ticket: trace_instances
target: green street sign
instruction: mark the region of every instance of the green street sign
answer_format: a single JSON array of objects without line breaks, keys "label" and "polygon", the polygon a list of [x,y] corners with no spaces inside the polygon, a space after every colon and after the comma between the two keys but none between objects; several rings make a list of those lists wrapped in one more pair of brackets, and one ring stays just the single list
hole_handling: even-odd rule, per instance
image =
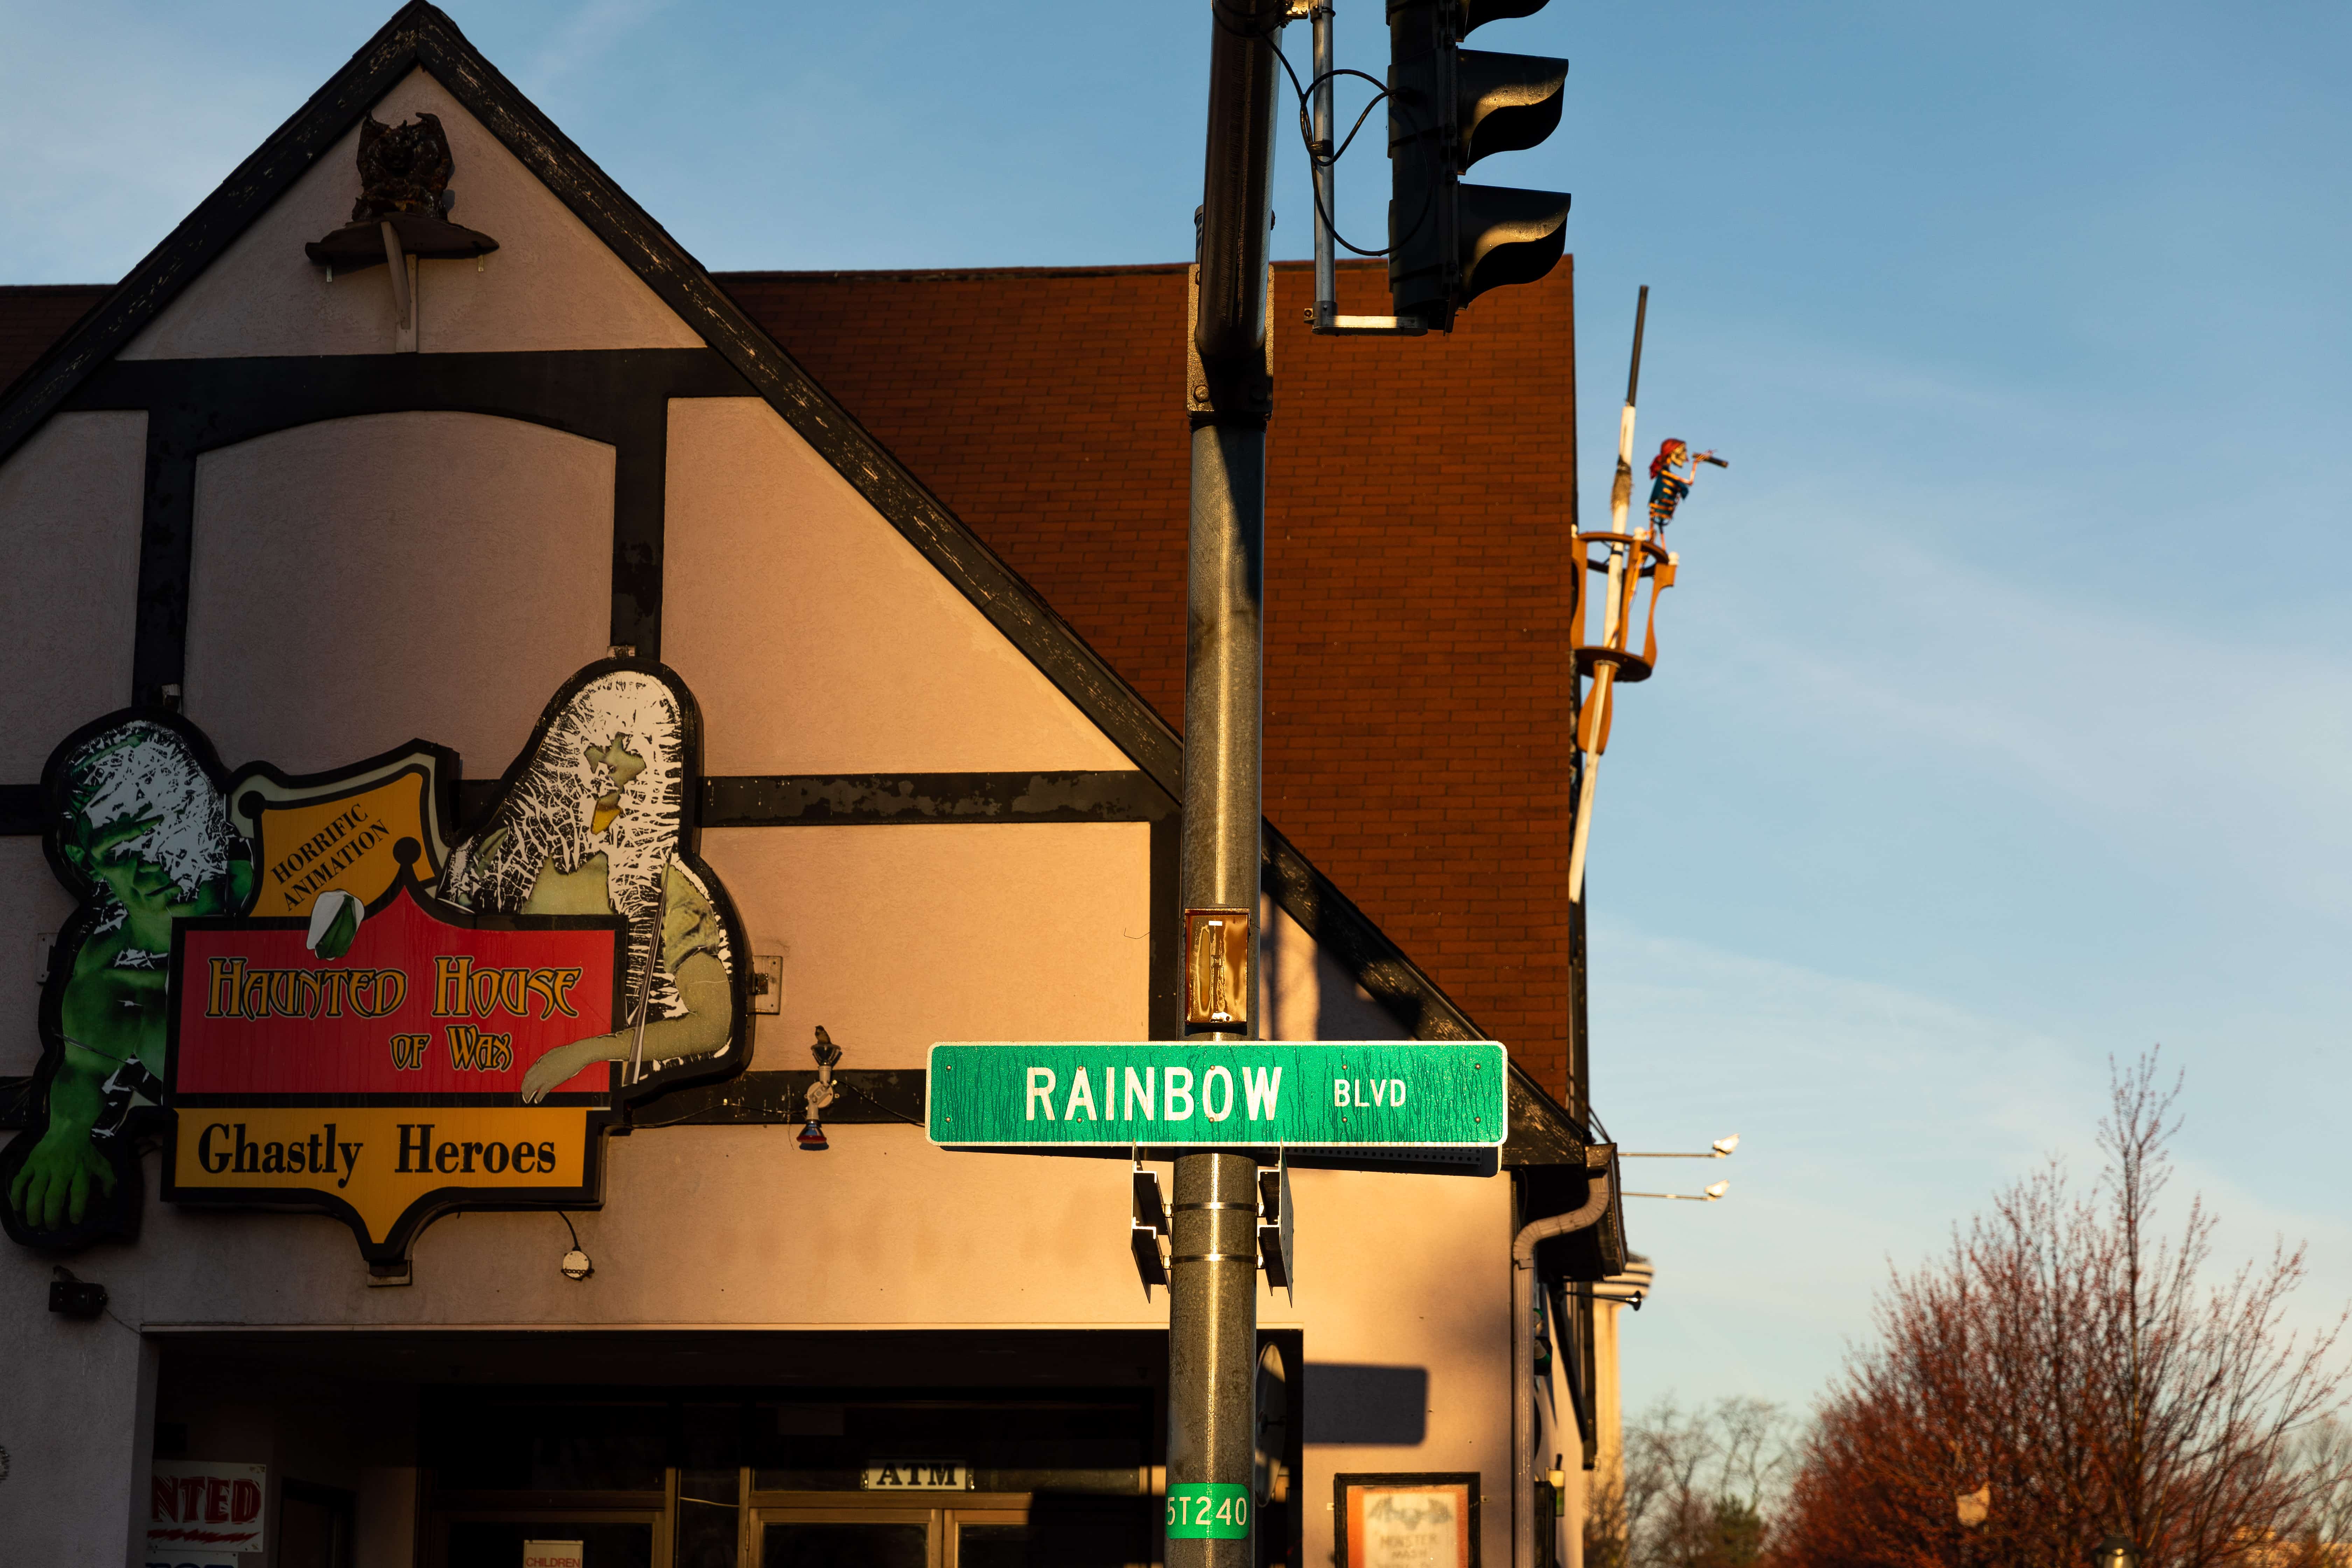
[{"label": "green street sign", "polygon": [[940,1043],[930,1047],[926,1128],[933,1143],[954,1148],[1048,1146],[1499,1146],[1507,1134],[1507,1054],[1498,1042],[1194,1042]]},{"label": "green street sign", "polygon": [[1168,1489],[1165,1519],[1166,1538],[1172,1540],[1248,1540],[1250,1536],[1250,1489],[1245,1485],[1223,1483],[1173,1483]]}]

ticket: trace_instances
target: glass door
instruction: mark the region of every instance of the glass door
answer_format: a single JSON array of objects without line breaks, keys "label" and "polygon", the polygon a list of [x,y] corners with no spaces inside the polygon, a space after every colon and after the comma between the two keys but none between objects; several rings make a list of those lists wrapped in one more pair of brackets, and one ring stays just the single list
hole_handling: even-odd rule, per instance
[{"label": "glass door", "polygon": [[943,1568],[1025,1568],[1031,1560],[1031,1531],[1026,1509],[958,1509],[948,1510],[943,1534],[948,1552]]},{"label": "glass door", "polygon": [[526,1549],[530,1542],[578,1543],[585,1568],[669,1568],[670,1557],[662,1512],[594,1509],[454,1511],[438,1515],[435,1553],[427,1559],[434,1568],[516,1568],[526,1562]]},{"label": "glass door", "polygon": [[934,1510],[907,1507],[857,1507],[829,1500],[822,1506],[756,1507],[746,1521],[754,1554],[745,1568],[942,1568]]},{"label": "glass door", "polygon": [[853,1496],[759,1500],[746,1514],[746,1568],[1017,1568],[1028,1561],[1028,1510],[1024,1497],[972,1498],[968,1494],[952,1504],[919,1505],[902,1497],[868,1502]]}]

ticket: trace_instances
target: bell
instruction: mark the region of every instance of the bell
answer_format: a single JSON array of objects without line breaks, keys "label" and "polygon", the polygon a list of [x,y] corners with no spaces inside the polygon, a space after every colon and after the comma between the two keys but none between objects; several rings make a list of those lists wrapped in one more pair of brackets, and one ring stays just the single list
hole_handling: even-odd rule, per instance
[{"label": "bell", "polygon": [[813,1116],[807,1121],[797,1138],[798,1146],[806,1151],[823,1152],[830,1147],[819,1121]]}]

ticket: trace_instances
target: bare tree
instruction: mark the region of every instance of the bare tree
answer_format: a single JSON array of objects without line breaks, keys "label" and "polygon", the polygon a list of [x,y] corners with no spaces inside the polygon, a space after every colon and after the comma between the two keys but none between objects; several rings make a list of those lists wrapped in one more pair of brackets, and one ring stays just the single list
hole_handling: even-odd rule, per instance
[{"label": "bare tree", "polygon": [[2301,1528],[2294,1533],[2290,1549],[2282,1555],[2282,1568],[2345,1568],[2352,1558],[2352,1426],[2331,1415],[2303,1428],[2289,1447],[2285,1463],[2304,1476],[2307,1492],[2306,1510]]},{"label": "bare tree", "polygon": [[[1880,1342],[1858,1354],[1823,1404],[1806,1444],[1779,1543],[1789,1568],[2082,1567],[2106,1536],[2126,1537],[2148,1568],[2205,1568],[2275,1558],[2283,1542],[2310,1538],[2326,1499],[2340,1494],[2352,1444],[2315,1450],[2303,1435],[2342,1406],[2345,1374],[2334,1356],[2342,1324],[2312,1337],[2284,1331],[2285,1304],[2305,1272],[2304,1250],[2276,1247],[2269,1259],[2209,1283],[2214,1219],[2195,1201],[2177,1235],[2162,1235],[2156,1207],[2168,1180],[2179,1080],[2161,1086],[2154,1054],[2116,1074],[2099,1142],[2107,1163],[2099,1184],[2078,1197],[2054,1163],[2000,1194],[1937,1262],[1893,1280],[1878,1309]],[[1960,1522],[1958,1498],[1990,1485],[1989,1516],[1974,1529]]]},{"label": "bare tree", "polygon": [[1583,1520],[1583,1568],[1630,1568],[1630,1548],[1623,1488],[1614,1477],[1597,1472],[1591,1475]]},{"label": "bare tree", "polygon": [[1670,1398],[1652,1407],[1626,1428],[1623,1495],[1604,1497],[1594,1511],[1601,1554],[1597,1559],[1588,1540],[1588,1568],[1602,1561],[1633,1568],[1740,1568],[1762,1556],[1769,1515],[1790,1462],[1789,1421],[1778,1405],[1760,1399],[1736,1397],[1685,1412]]}]

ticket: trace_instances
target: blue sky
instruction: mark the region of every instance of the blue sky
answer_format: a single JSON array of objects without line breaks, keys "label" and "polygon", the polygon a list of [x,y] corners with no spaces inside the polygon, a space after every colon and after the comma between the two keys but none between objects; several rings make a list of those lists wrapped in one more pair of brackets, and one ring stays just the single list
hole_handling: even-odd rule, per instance
[{"label": "blue sky", "polygon": [[[1572,59],[1564,126],[1543,147],[1481,166],[1491,181],[1571,190],[1581,310],[1585,504],[1603,506],[1635,286],[1653,285],[1641,445],[1678,434],[1726,452],[1684,510],[1659,679],[1626,695],[1603,775],[1591,876],[1596,1096],[1629,1149],[1745,1136],[1730,1163],[1654,1163],[1644,1185],[1732,1179],[1724,1205],[1636,1205],[1633,1239],[1659,1262],[1659,1292],[1625,1336],[1630,1399],[1757,1392],[1802,1406],[1836,1365],[1889,1264],[1913,1265],[2003,1182],[2053,1152],[2086,1173],[2107,1060],[2158,1043],[2188,1074],[2182,1178],[2223,1212],[2225,1248],[2250,1254],[2280,1234],[2314,1242],[2313,1319],[2352,1294],[2336,1131],[2352,998],[2352,636],[2338,474],[2352,404],[2352,323],[2342,256],[2352,238],[2352,98],[2341,85],[2352,12],[2316,5],[1555,4],[1475,41]],[[1199,189],[1208,19],[1205,4],[779,5],[521,1],[451,7],[478,45],[706,263],[718,268],[1139,262],[1184,257]],[[117,278],[375,28],[388,5],[0,4],[0,142],[12,150],[0,282]],[[1378,235],[1386,169],[1371,135],[1341,169],[1344,224]],[[1386,53],[1377,5],[1340,0],[1341,62],[1379,73]],[[1279,171],[1280,251],[1307,246],[1305,174],[1294,151]]]}]

